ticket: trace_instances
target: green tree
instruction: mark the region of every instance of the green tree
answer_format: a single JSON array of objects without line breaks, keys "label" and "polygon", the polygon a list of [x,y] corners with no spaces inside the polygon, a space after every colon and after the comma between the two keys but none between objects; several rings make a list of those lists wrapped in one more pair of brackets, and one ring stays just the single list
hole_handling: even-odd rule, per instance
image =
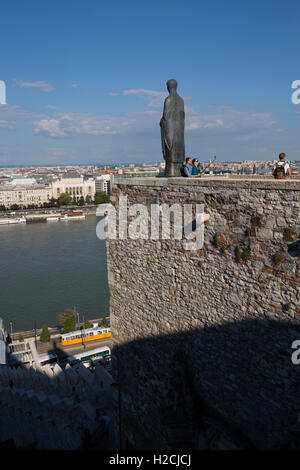
[{"label": "green tree", "polygon": [[43,342],[49,342],[50,340],[50,333],[48,327],[48,326],[44,325],[46,326],[43,326],[40,336],[40,341]]},{"label": "green tree", "polygon": [[58,205],[58,200],[52,197],[49,202],[50,206],[48,207],[54,207]]},{"label": "green tree", "polygon": [[104,327],[107,327],[108,325],[108,321],[106,317],[103,317],[100,322],[100,325]]},{"label": "green tree", "polygon": [[76,313],[74,310],[70,309],[65,309],[65,311],[59,314],[59,324],[64,327],[63,328],[63,333],[69,333],[67,332],[75,331],[76,327]]},{"label": "green tree", "polygon": [[83,206],[84,204],[84,198],[85,197],[81,196],[78,202],[79,207],[80,206]]},{"label": "green tree", "polygon": [[12,205],[11,205],[10,209],[13,210],[19,210],[20,208],[18,204],[14,204]]},{"label": "green tree", "polygon": [[63,205],[67,205],[71,203],[72,201],[72,196],[66,193],[62,193],[59,197],[57,201],[59,206]]},{"label": "green tree", "polygon": [[96,191],[95,197],[94,201],[96,205],[97,204],[108,203],[110,201],[110,197],[109,196],[106,192],[102,191]]},{"label": "green tree", "polygon": [[23,342],[24,340],[24,336],[21,334],[18,335],[18,340],[19,342]]},{"label": "green tree", "polygon": [[6,211],[6,209],[5,205],[0,205],[0,211]]},{"label": "green tree", "polygon": [[92,327],[92,326],[89,320],[85,320],[84,324],[84,328],[87,329]]}]

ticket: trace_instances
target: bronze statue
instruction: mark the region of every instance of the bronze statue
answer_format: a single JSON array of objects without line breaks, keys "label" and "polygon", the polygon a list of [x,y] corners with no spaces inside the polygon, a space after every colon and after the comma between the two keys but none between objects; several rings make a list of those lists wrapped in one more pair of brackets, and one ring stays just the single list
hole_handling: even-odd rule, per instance
[{"label": "bronze statue", "polygon": [[181,172],[185,159],[184,128],[184,121],[185,117],[184,108],[184,101],[177,93],[177,82],[174,78],[167,81],[167,88],[169,92],[169,96],[165,99],[164,106],[163,115],[160,122],[162,146],[162,152],[166,162],[165,175],[167,177],[173,177],[182,176]]}]

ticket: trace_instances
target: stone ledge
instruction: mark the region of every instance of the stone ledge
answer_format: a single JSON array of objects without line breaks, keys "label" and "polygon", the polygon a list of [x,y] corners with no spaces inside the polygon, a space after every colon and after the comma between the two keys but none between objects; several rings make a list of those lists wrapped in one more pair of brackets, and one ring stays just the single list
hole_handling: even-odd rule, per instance
[{"label": "stone ledge", "polygon": [[239,177],[237,178],[225,176],[212,176],[214,177],[192,178],[185,178],[181,177],[175,178],[153,177],[139,178],[125,178],[119,181],[117,180],[114,181],[114,186],[126,186],[171,187],[177,186],[186,187],[224,187],[231,188],[260,189],[265,190],[269,189],[276,190],[295,190],[300,191],[300,177],[297,179],[276,180],[271,177],[269,179],[265,178],[243,178]]}]

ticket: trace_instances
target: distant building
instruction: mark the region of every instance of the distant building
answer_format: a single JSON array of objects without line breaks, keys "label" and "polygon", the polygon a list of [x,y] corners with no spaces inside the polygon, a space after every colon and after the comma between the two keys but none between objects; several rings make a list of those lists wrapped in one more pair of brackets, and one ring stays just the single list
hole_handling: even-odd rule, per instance
[{"label": "distant building", "polygon": [[39,184],[21,185],[5,184],[0,186],[0,205],[3,205],[8,208],[15,204],[22,206],[35,205],[42,206],[44,203],[49,201],[52,196],[52,191],[51,186]]},{"label": "distant building", "polygon": [[107,174],[102,174],[104,175],[97,176],[96,179],[95,183],[96,191],[102,191],[110,195],[111,183],[111,175]]},{"label": "distant building", "polygon": [[88,195],[93,201],[96,192],[95,179],[90,177],[86,178],[85,177],[71,174],[66,174],[57,180],[52,182],[52,197],[57,199],[61,194],[65,193],[70,195],[78,201],[82,196],[85,200]]},{"label": "distant building", "polygon": [[32,178],[13,178],[12,180],[7,182],[7,184],[18,185],[31,185],[36,183],[36,179]]}]

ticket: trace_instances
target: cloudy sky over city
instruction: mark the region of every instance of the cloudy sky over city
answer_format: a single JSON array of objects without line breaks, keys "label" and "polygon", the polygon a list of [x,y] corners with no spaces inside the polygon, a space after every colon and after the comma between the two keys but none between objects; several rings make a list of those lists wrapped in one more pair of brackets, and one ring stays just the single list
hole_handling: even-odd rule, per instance
[{"label": "cloudy sky over city", "polygon": [[0,165],[97,163],[156,162],[162,160],[159,122],[162,114],[167,78],[177,78],[178,92],[185,100],[185,129],[186,153],[206,161],[214,155],[222,162],[247,159],[268,160],[275,158],[283,151],[292,159],[300,159],[299,140],[300,106],[292,103],[292,82],[300,79],[300,69],[298,57],[300,5],[298,1],[255,0],[202,2],[196,1],[119,1],[105,2],[93,0],[53,0],[49,2],[13,0],[1,5],[0,52],[0,79],[6,83],[6,104],[0,105]]}]

